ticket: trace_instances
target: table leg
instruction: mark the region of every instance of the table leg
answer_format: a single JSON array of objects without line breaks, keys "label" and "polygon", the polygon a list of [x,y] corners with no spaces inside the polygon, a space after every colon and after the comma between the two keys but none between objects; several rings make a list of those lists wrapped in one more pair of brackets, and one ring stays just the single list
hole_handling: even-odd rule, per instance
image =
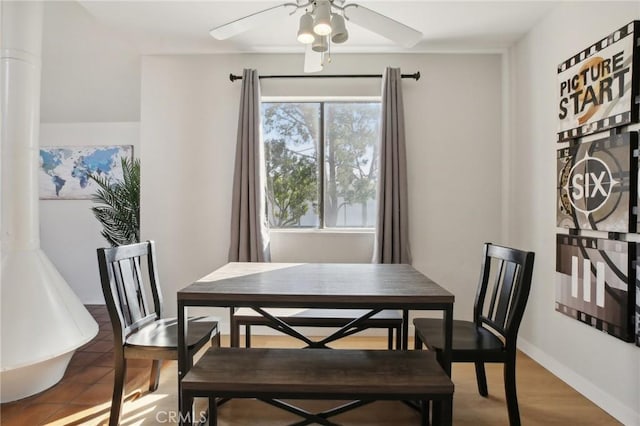
[{"label": "table leg", "polygon": [[451,378],[452,350],[453,319],[453,306],[451,303],[444,311],[444,319],[443,324],[444,330],[444,346],[442,356],[443,365],[442,366],[446,374]]},{"label": "table leg", "polygon": [[179,420],[181,425],[184,425],[185,417],[181,414],[189,413],[189,421],[191,415],[192,399],[191,397],[191,405],[188,400],[185,400],[182,390],[182,379],[186,374],[189,368],[188,353],[188,349],[186,343],[186,339],[188,323],[186,320],[186,308],[183,301],[178,301],[177,319],[178,321],[178,399],[179,411],[181,415]]}]

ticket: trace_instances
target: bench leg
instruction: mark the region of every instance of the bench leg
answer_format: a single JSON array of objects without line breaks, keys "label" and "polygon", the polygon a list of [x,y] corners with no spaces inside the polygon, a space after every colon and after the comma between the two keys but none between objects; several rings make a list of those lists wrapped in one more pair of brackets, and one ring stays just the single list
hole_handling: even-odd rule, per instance
[{"label": "bench leg", "polygon": [[408,327],[409,315],[409,311],[405,309],[406,310],[403,310],[402,333],[402,350],[408,350]]},{"label": "bench leg", "polygon": [[388,349],[391,350],[393,349],[393,335],[394,329],[393,327],[389,327],[388,330]]},{"label": "bench leg", "polygon": [[419,336],[418,335],[417,331],[414,337],[414,349],[418,350],[423,348],[423,343]]},{"label": "bench leg", "polygon": [[217,426],[217,398],[214,396],[209,395],[209,400],[209,423],[208,421],[209,426]]},{"label": "bench leg", "polygon": [[230,310],[230,347],[239,347],[240,331],[240,325],[234,314],[235,308],[231,307]]},{"label": "bench leg", "polygon": [[180,422],[179,422],[181,426],[193,426],[193,395],[183,392],[182,397],[182,408],[180,414]]},{"label": "bench leg", "polygon": [[310,424],[315,423],[327,426],[336,426],[338,425],[328,420],[320,415],[314,414],[300,408],[294,406],[285,402],[275,399],[265,399],[259,398],[259,400],[266,403],[284,410],[297,415],[304,418],[305,420],[294,424],[297,425],[306,425]]},{"label": "bench leg", "polygon": [[430,402],[426,400],[422,400],[420,401],[421,421],[421,426],[429,426],[429,414],[430,409],[429,408],[429,404]]},{"label": "bench leg", "polygon": [[442,400],[434,400],[433,403],[433,417],[432,415],[433,425],[452,426],[452,412],[453,398],[454,397],[450,396],[446,399]]},{"label": "bench leg", "polygon": [[245,327],[245,346],[246,348],[250,348],[251,346],[251,326],[248,324],[246,324]]}]

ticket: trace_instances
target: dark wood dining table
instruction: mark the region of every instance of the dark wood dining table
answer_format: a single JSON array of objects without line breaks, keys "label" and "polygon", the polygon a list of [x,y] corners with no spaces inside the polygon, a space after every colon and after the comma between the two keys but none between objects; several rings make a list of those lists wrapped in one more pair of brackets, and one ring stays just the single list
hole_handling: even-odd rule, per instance
[{"label": "dark wood dining table", "polygon": [[[441,363],[446,375],[451,376],[451,350],[454,295],[408,264],[267,263],[231,262],[225,265],[177,292],[178,316],[178,356],[179,402],[182,413],[181,380],[190,369],[185,342],[187,308],[192,307],[250,307],[271,321],[274,328],[303,341],[310,347],[324,347],[332,341],[352,334],[359,324],[382,310],[390,309],[413,310],[433,310],[442,311],[445,342]],[[305,308],[366,309],[367,313],[319,341],[312,340],[268,313],[264,308]],[[407,347],[408,315],[403,326],[403,348]]]}]

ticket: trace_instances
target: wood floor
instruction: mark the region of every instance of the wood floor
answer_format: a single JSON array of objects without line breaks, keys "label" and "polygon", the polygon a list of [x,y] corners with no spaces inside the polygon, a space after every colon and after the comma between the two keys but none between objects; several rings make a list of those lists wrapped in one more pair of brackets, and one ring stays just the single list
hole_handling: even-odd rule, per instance
[{"label": "wood floor", "polygon": [[[95,340],[76,353],[65,377],[59,384],[41,394],[0,406],[0,422],[3,426],[50,425],[105,425],[108,418],[112,385],[112,364],[110,335],[108,319],[99,308],[91,308],[100,325],[101,331]],[[621,424],[526,356],[520,353],[518,357],[517,376],[522,425],[587,425],[600,426]],[[166,362],[163,367],[159,389],[153,393],[147,393],[147,379],[151,362],[135,360],[129,369],[127,394],[121,425],[160,425],[177,423],[176,362]],[[453,364],[453,378],[456,388],[454,396],[454,425],[467,426],[496,426],[508,424],[501,365],[487,365],[487,377],[490,396],[482,399],[477,392],[473,365]],[[284,425],[300,421],[299,417],[254,400],[232,400],[219,408],[219,426],[259,426]],[[377,402],[330,419],[337,424],[358,426],[395,426],[420,424],[418,413],[399,402]],[[352,337],[340,341],[335,347],[386,349],[386,337]],[[254,347],[295,347],[297,343],[288,337],[266,336],[253,336]],[[337,405],[332,401],[295,401],[297,405],[316,412]],[[224,336],[222,345],[228,345],[228,338]]]}]

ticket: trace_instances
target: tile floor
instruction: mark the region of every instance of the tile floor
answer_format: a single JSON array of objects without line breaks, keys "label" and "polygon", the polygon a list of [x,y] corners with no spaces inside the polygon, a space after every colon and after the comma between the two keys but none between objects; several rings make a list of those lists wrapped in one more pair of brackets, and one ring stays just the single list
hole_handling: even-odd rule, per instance
[{"label": "tile floor", "polygon": [[[99,333],[93,340],[76,351],[63,378],[57,385],[36,395],[0,406],[0,423],[4,426],[49,425],[58,425],[103,424],[108,415],[113,387],[113,336],[108,314],[104,305],[88,305],[87,308],[99,324]],[[147,390],[151,361],[146,360],[129,360],[127,376],[127,400],[134,399]]]}]

